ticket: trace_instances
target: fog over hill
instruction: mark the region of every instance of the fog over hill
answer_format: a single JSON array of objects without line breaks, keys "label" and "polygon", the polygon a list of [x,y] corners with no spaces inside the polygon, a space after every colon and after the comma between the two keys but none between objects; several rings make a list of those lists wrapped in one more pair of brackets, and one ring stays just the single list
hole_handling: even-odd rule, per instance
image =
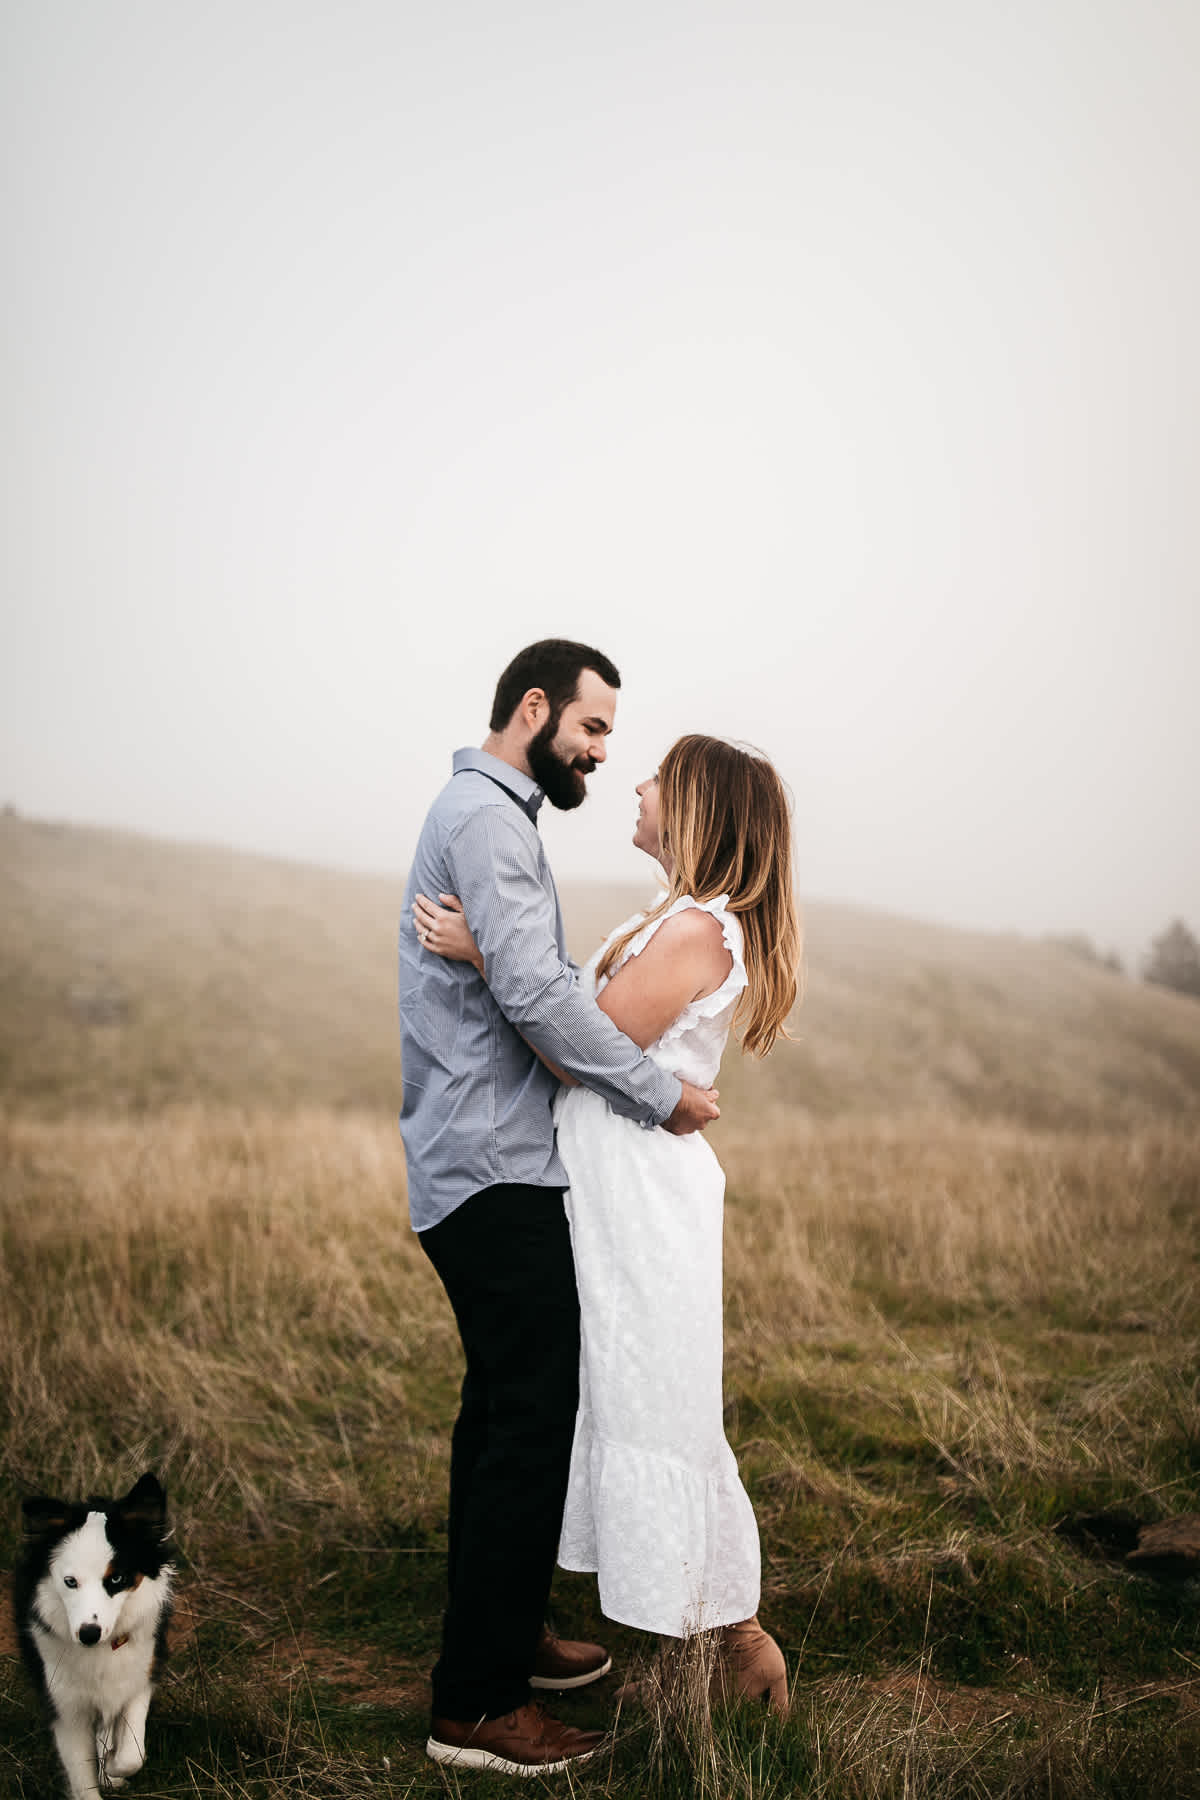
[{"label": "fog over hill", "polygon": [[[394,950],[403,883],[104,830],[38,822],[7,813],[0,818],[0,1098],[41,1111],[148,1109],[189,1101],[282,1107],[312,1104],[397,1111],[402,1083],[395,1016]],[[1046,940],[962,931],[850,907],[806,902],[806,994],[792,1021],[794,1037],[759,1066],[730,1049],[720,1078],[726,1113],[785,1109],[818,1117],[945,1111],[968,1118],[1010,1118],[1041,1126],[1131,1127],[1162,1117],[1200,1119],[1200,1003],[1130,980]],[[653,891],[573,883],[562,890],[572,952],[582,961],[609,928],[649,899]]]}]

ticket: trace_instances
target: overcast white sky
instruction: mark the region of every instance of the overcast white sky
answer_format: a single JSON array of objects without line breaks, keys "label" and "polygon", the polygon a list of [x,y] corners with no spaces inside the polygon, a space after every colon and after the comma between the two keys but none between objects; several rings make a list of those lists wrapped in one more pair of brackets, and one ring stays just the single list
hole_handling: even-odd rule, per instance
[{"label": "overcast white sky", "polygon": [[616,735],[586,810],[546,828],[559,872],[636,879],[632,787],[683,729],[747,738],[773,756],[794,791],[801,892],[970,925],[1086,933],[1131,954],[1177,913],[1200,930],[1200,249],[1200,9],[1193,0],[653,0],[516,4],[511,0],[9,0],[3,59],[6,420],[0,798],[35,816],[102,822],[369,869],[401,870],[454,745],[481,740],[498,669],[531,638],[560,634],[598,643],[623,671]]}]

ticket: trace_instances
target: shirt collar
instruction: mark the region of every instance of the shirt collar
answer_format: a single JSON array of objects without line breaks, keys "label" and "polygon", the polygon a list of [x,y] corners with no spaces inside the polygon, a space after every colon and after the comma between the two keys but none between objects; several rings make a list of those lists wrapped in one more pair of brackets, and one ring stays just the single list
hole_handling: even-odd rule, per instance
[{"label": "shirt collar", "polygon": [[470,770],[483,774],[509,793],[534,823],[545,797],[544,790],[528,775],[481,749],[467,746],[455,751],[453,757],[453,774]]}]

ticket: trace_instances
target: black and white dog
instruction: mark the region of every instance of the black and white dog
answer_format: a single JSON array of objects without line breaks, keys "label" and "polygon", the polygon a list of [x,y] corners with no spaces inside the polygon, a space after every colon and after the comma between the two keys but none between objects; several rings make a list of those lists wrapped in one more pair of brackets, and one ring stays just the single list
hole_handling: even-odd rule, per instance
[{"label": "black and white dog", "polygon": [[101,1788],[120,1788],[145,1762],[145,1724],[154,1686],[165,1658],[173,1571],[164,1490],[153,1474],[146,1473],[120,1501],[94,1496],[79,1504],[40,1496],[23,1501],[25,1536],[14,1573],[15,1620],[22,1653],[34,1683],[45,1699],[72,1800],[95,1800]]}]

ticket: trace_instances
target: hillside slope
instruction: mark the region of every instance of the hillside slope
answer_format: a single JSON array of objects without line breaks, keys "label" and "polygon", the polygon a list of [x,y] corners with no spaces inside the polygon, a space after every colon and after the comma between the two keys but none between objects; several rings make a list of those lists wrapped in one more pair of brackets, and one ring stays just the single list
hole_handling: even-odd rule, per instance
[{"label": "hillside slope", "polygon": [[[8,813],[0,817],[0,1097],[42,1111],[151,1108],[189,1100],[280,1106],[315,1104],[396,1111],[401,1090],[394,1001],[394,948],[403,880],[355,875],[108,831],[35,822]],[[728,1055],[721,1082],[726,1107],[801,1110],[821,1117],[937,1110],[1044,1125],[1132,1125],[1158,1117],[1200,1119],[1200,1005],[1091,965],[1054,945],[1010,935],[959,931],[859,909],[815,903],[806,906],[807,989],[790,1044],[781,1044],[763,1066]],[[607,929],[647,899],[647,892],[568,886],[563,895],[572,949],[582,961]]]}]

